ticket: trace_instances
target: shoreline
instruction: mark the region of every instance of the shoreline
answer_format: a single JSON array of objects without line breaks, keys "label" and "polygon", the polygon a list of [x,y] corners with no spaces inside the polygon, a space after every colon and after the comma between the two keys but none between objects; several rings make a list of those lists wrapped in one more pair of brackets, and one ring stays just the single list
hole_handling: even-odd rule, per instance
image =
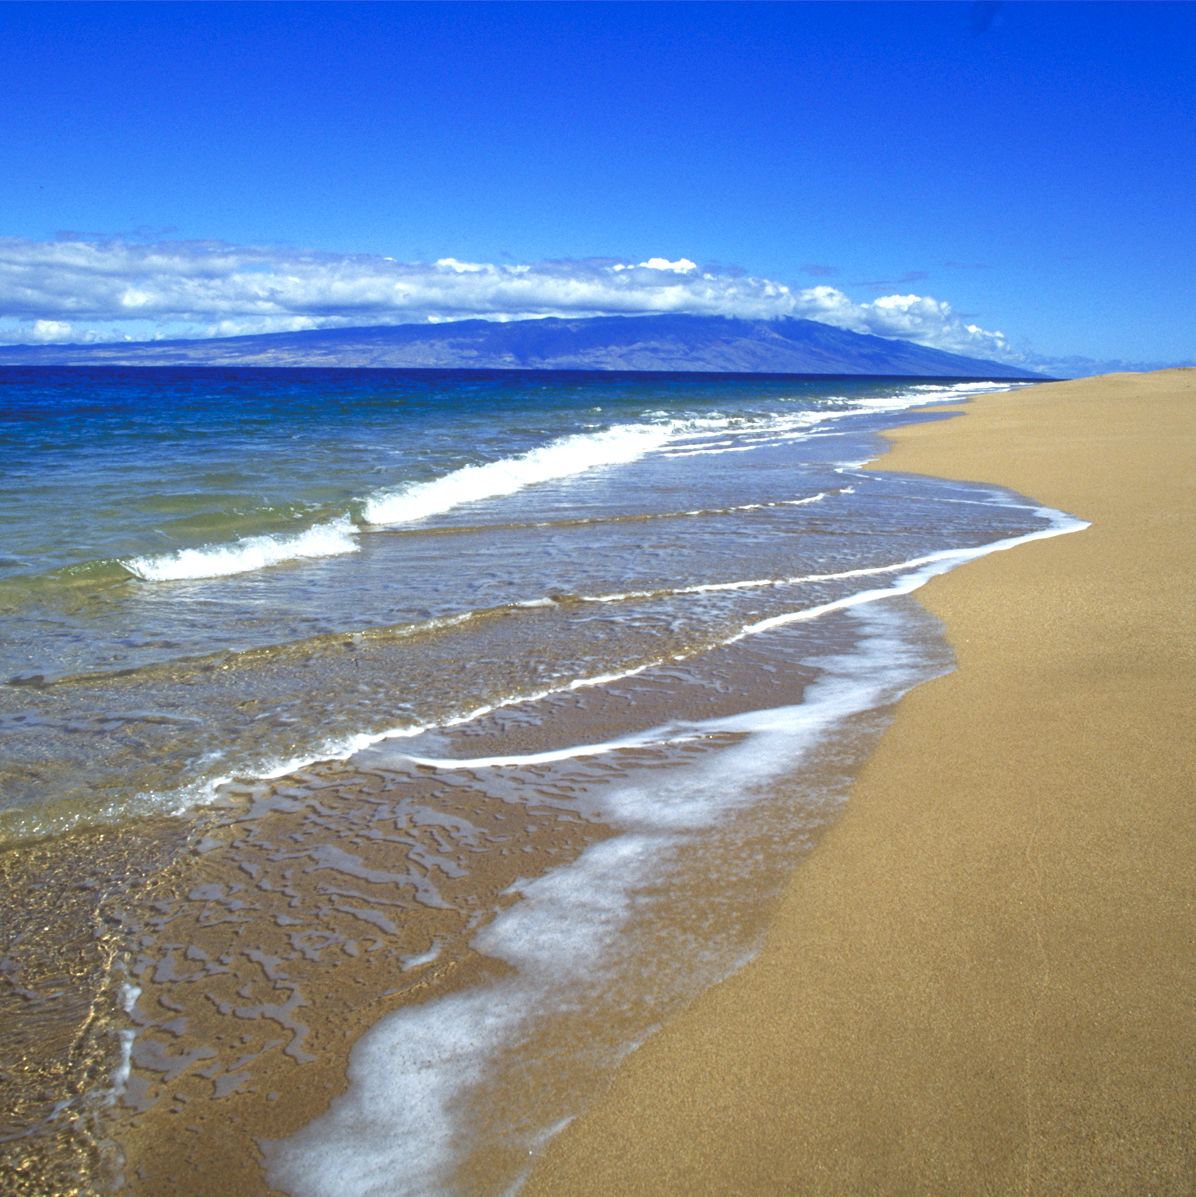
[{"label": "shoreline", "polygon": [[820,1192],[1190,1192],[1196,1179],[1196,1059],[1192,1051],[1196,967],[1191,928],[1196,895],[1191,712],[1196,705],[1196,641],[1186,584],[1196,573],[1196,495],[1188,472],[1196,454],[1196,370],[1054,382],[971,400],[961,417],[896,430],[882,468],[999,484],[1093,523],[1086,531],[987,556],[931,581],[918,598],[945,623],[958,669],[907,694],[839,819],[792,877],[758,958],[704,996],[628,1059],[591,1109],[546,1148],[523,1193]]},{"label": "shoreline", "polygon": [[[864,396],[867,426],[812,453],[822,466],[764,455],[765,477],[726,457],[726,486],[695,511],[648,503],[647,517],[670,520],[653,539],[712,552],[721,534],[737,538],[722,568],[682,572],[676,595],[746,592],[728,605],[724,642],[689,634],[688,598],[667,634],[674,651],[631,660],[617,635],[547,686],[583,630],[655,618],[670,590],[640,588],[662,570],[627,559],[634,574],[597,585],[511,607],[520,617],[476,620],[472,637],[428,636],[419,665],[406,635],[321,636],[301,675],[285,650],[216,658],[227,693],[252,713],[274,683],[360,694],[373,677],[393,685],[394,645],[433,715],[439,702],[451,715],[395,742],[238,779],[187,819],[85,826],[6,860],[14,896],[34,887],[45,900],[12,918],[25,976],[46,977],[47,1008],[71,1043],[81,1033],[90,1051],[74,1107],[93,1114],[79,1151],[100,1151],[113,1188],[198,1194],[215,1170],[230,1193],[261,1194],[302,1135],[339,1194],[347,1178],[313,1128],[349,1109],[351,1165],[369,1168],[367,1150],[404,1140],[406,1157],[371,1170],[402,1178],[413,1193],[446,1187],[440,1176],[457,1167],[462,1191],[498,1191],[523,1174],[548,1136],[517,1129],[558,1127],[584,1107],[616,1059],[753,954],[793,866],[833,815],[900,693],[951,664],[936,622],[903,596],[953,559],[1010,544],[1041,520],[973,494],[968,506],[935,506],[940,484],[861,476],[857,467],[877,450],[870,429],[927,394],[947,398],[940,388]],[[29,1132],[10,1150],[32,1192],[70,1188],[66,1119],[32,1123],[54,1090],[36,1078],[73,1067],[72,1048],[44,1050],[45,1022],[11,1018]],[[366,1090],[350,1079],[358,1039],[417,1043],[402,1027],[418,1022],[426,1044],[400,1094],[391,1055],[376,1070],[388,1089],[363,1118],[352,1111]],[[204,662],[119,675],[107,698],[117,707],[173,710]],[[472,1043],[475,1071],[427,1031],[457,1036],[465,1009],[496,1033]],[[564,929],[556,959],[534,959],[514,940],[539,919],[547,945]],[[838,498],[805,521],[737,515]],[[781,409],[774,448],[820,420]],[[843,524],[853,538],[876,523],[876,551],[825,541]],[[69,972],[78,982],[70,1010],[53,1004],[52,979]],[[456,660],[472,657],[476,668],[454,709]],[[753,558],[749,543],[784,528],[783,543]],[[417,1115],[411,1133],[397,1134],[395,1111]],[[756,805],[751,817],[718,813],[742,802]],[[443,1116],[425,1117],[436,1093],[445,1097]],[[676,720],[693,723],[688,736],[669,732]],[[313,1169],[289,1174],[304,1189]]]}]

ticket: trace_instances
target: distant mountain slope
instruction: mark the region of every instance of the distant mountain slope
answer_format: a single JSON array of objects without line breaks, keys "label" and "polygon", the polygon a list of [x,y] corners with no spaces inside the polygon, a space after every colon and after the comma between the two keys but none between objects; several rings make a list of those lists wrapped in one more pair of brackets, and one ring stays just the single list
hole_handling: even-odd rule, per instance
[{"label": "distant mountain slope", "polygon": [[320,367],[460,368],[945,376],[1000,378],[1036,378],[1042,376],[1006,364],[944,352],[907,342],[859,334],[805,319],[745,320],[717,316],[655,315],[567,319],[551,318],[505,322],[474,320],[447,323],[316,330],[224,338],[93,345],[0,346],[0,364],[89,364]]}]

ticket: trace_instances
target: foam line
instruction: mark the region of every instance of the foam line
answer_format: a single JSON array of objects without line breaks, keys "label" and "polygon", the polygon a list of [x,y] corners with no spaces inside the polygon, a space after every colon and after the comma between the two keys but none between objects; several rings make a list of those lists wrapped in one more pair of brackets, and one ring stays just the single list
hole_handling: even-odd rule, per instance
[{"label": "foam line", "polygon": [[651,745],[681,743],[700,738],[709,732],[709,728],[699,729],[694,724],[692,730],[678,731],[676,727],[660,727],[638,734],[605,741],[528,754],[511,754],[463,759],[408,756],[403,757],[416,765],[448,770],[473,770],[490,768],[525,767],[607,754],[624,749],[645,747]]},{"label": "foam line", "polygon": [[299,534],[286,536],[263,535],[245,538],[228,545],[213,545],[156,556],[141,556],[121,561],[122,566],[135,576],[146,581],[171,581],[230,576],[294,560],[320,558],[355,552],[359,547],[354,526],[347,517],[316,525]]},{"label": "foam line", "polygon": [[[345,761],[359,752],[389,740],[411,738],[428,731],[461,726],[473,722],[497,710],[541,701],[547,698],[632,678],[667,662],[662,658],[613,672],[579,678],[531,693],[511,695],[437,723],[403,725],[374,733],[360,733],[315,745],[305,754],[281,761],[261,762],[174,792],[170,795],[147,795],[159,808],[166,806],[175,813],[214,801],[221,786],[238,779],[274,780],[322,761]],[[839,610],[845,610],[913,592],[935,576],[963,562],[1033,541],[1082,530],[1090,524],[1052,509],[1035,508],[1040,517],[1051,521],[1051,527],[986,545],[941,551],[891,565],[807,577],[803,580],[830,580],[912,570],[890,587],[860,591],[831,602],[764,619],[748,625],[719,643],[669,657],[669,661],[682,661],[716,647],[729,645],[788,624],[812,620]],[[772,580],[718,584],[681,590],[729,589],[790,584],[801,579],[780,582]],[[616,601],[622,598],[657,597],[662,592],[630,592],[624,595],[594,597],[587,601]]]},{"label": "foam line", "polygon": [[[883,633],[864,637],[859,653],[827,662],[827,675],[811,687],[802,706],[746,714],[737,721],[755,734],[645,785],[621,784],[594,792],[602,820],[619,833],[586,849],[576,861],[519,886],[519,900],[503,909],[472,941],[477,951],[513,966],[505,978],[384,1016],[353,1047],[348,1087],[323,1115],[287,1139],[262,1144],[270,1181],[299,1197],[334,1197],[347,1191],[371,1197],[398,1197],[457,1192],[455,1169],[471,1147],[466,1119],[471,1093],[506,1062],[506,1053],[546,1015],[607,1002],[627,966],[620,955],[628,925],[644,917],[651,889],[667,877],[670,859],[678,844],[717,825],[735,810],[757,802],[773,777],[792,769],[844,719],[895,697],[925,675],[902,638]],[[751,955],[741,940],[729,936],[675,962],[657,959],[652,980],[662,1001],[684,999],[743,965]],[[564,1104],[550,1126],[513,1128],[506,1146],[540,1144],[576,1110]],[[610,1044],[612,1060],[652,1029],[643,1025],[630,1031],[631,1043]]]},{"label": "foam line", "polygon": [[[473,502],[512,495],[534,484],[565,479],[597,468],[630,463],[664,448],[667,456],[681,457],[747,451],[778,441],[811,436],[818,425],[856,414],[896,411],[988,391],[1012,389],[1011,384],[963,383],[913,386],[887,396],[855,400],[850,407],[777,416],[755,425],[738,418],[719,415],[687,419],[662,419],[657,423],[628,424],[563,437],[519,455],[461,468],[436,479],[377,493],[364,500],[363,517],[367,524],[379,527],[416,523]],[[292,535],[263,535],[164,554],[137,556],[119,562],[130,574],[144,581],[174,581],[231,576],[288,562],[342,555],[359,550],[358,529],[347,515]],[[738,445],[709,439],[712,434],[743,434],[751,443]],[[839,473],[859,467],[841,466]]]},{"label": "foam line", "polygon": [[[808,410],[790,415],[781,415],[755,426],[733,417],[719,416],[614,426],[603,431],[566,436],[516,456],[482,464],[466,466],[435,479],[376,494],[365,502],[363,517],[370,525],[385,526],[417,522],[473,502],[510,495],[535,484],[568,478],[596,468],[632,462],[648,454],[668,447],[666,456],[682,456],[751,451],[777,439],[808,435],[819,424],[857,414],[896,411],[925,404],[945,395],[1000,389],[1000,384],[984,383],[922,389],[913,387],[882,398],[857,400],[848,408],[829,410]],[[710,441],[711,434],[731,431],[751,436],[752,444],[735,446],[728,441]]]},{"label": "foam line", "polygon": [[[1046,508],[1038,508],[1035,513],[1052,521],[1052,527],[984,545],[959,549],[943,550],[906,562],[906,567],[914,570],[890,587],[859,592],[825,604],[764,619],[747,625],[725,643],[732,644],[751,636],[793,623],[818,618],[833,611],[846,609],[915,591],[935,576],[945,572],[955,565],[1037,540],[1051,538],[1086,529],[1089,523]],[[841,576],[855,576],[879,572],[891,572],[891,569],[850,571]]]},{"label": "foam line", "polygon": [[[828,603],[756,621],[720,643],[725,646],[791,623],[817,619],[823,615],[914,592],[934,577],[960,563],[1035,540],[1051,538],[1087,528],[1089,523],[1039,508],[1035,511],[1045,517],[1056,517],[1052,527],[970,549],[944,550],[892,566],[820,576],[826,578],[842,578],[909,569],[915,570],[889,587],[860,591]],[[505,767],[524,767],[598,755],[656,744],[682,743],[720,732],[774,730],[793,718],[800,708],[794,707],[767,713],[776,717],[761,724],[758,713],[693,723],[665,725],[628,737],[529,754],[510,754],[464,759],[406,756],[414,764],[441,769],[466,770]],[[574,681],[567,688],[574,689],[617,681],[645,671],[649,666],[641,666],[636,669]],[[692,652],[672,659],[686,659]],[[747,586],[749,582],[728,585]]]},{"label": "foam line", "polygon": [[393,525],[419,521],[471,502],[510,495],[535,484],[567,478],[596,468],[633,462],[669,442],[674,426],[669,424],[619,425],[601,432],[566,436],[525,453],[479,465],[465,466],[442,477],[374,495],[365,503],[364,518],[372,525]]},{"label": "foam line", "polygon": [[[611,593],[603,595],[581,595],[576,601],[606,604],[625,601],[708,593],[790,586],[843,580],[860,577],[879,576],[918,568],[945,560],[953,560],[960,554],[970,554],[973,550],[944,550],[931,554],[890,564],[821,574],[800,575],[777,579],[751,579],[717,583],[702,583],[684,587]],[[1059,533],[1049,531],[1030,534],[1031,538]],[[996,551],[990,546],[980,546],[987,551]],[[1007,547],[1022,540],[1014,539]],[[1034,508],[1037,514],[1044,509]]]}]

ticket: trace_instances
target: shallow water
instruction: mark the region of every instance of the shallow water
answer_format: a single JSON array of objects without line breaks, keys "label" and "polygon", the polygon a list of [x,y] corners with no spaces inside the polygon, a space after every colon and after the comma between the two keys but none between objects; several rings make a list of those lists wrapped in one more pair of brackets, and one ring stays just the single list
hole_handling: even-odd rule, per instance
[{"label": "shallow water", "polygon": [[[834,811],[899,693],[950,664],[935,625],[905,596],[934,573],[1000,543],[1077,526],[1002,491],[861,471],[879,428],[921,416],[917,407],[1001,384],[664,376],[475,375],[372,371],[4,371],[0,379],[1,525],[0,820],[6,876],[6,1073],[18,1114],[5,1133],[11,1173],[26,1188],[198,1192],[217,1165],[229,1191],[293,1193],[506,1192],[553,1127],[577,1113],[599,1075],[678,1007],[750,954],[773,893]],[[31,884],[50,905],[22,901]]]}]

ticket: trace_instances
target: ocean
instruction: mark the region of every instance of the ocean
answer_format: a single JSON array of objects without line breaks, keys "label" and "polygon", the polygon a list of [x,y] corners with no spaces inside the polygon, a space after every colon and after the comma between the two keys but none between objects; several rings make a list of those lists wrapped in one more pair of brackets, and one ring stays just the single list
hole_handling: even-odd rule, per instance
[{"label": "ocean", "polygon": [[622,1056],[700,992],[750,958],[785,878],[833,818],[901,693],[952,667],[940,627],[910,596],[927,579],[972,557],[1082,525],[1000,489],[866,470],[884,428],[935,417],[923,408],[1017,385],[987,381],[454,371],[0,368],[0,880],[2,890],[0,1171],[7,1192],[205,1192],[319,1194],[507,1193]]}]

